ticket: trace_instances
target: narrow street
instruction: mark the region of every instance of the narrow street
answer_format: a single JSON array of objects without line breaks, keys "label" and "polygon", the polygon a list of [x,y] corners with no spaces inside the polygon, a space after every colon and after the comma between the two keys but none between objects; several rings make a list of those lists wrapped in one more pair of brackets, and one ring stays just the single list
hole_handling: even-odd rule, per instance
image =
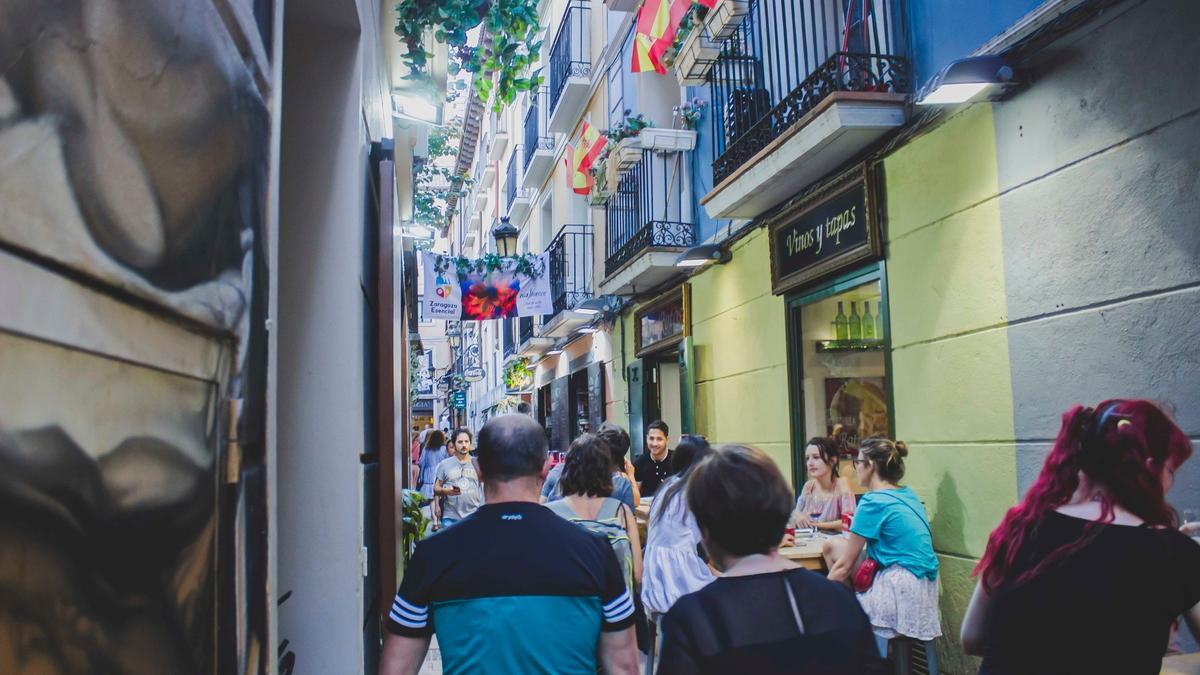
[{"label": "narrow street", "polygon": [[435,0],[0,0],[0,674],[356,675],[578,673],[1200,673],[1200,327],[1200,6],[1193,0]]}]

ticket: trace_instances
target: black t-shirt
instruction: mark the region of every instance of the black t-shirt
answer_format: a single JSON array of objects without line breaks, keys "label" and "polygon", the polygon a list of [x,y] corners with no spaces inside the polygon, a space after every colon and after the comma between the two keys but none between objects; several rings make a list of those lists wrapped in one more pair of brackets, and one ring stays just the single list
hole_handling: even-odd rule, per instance
[{"label": "black t-shirt", "polygon": [[[681,597],[664,617],[662,656],[658,673],[663,675],[702,673],[725,674],[729,673],[839,675],[885,672],[865,613],[849,589],[803,568],[784,572],[719,578],[699,591]],[[787,589],[789,584],[804,627],[803,634],[798,628]]]},{"label": "black t-shirt", "polygon": [[635,475],[635,480],[640,483],[640,492],[642,496],[652,496],[667,477],[673,475],[672,466],[674,454],[674,450],[668,450],[666,457],[661,461],[654,460],[649,451],[644,452],[634,463]]},{"label": "black t-shirt", "polygon": [[[1086,673],[1159,674],[1173,620],[1200,601],[1200,545],[1176,530],[1104,524],[1094,539],[1045,572],[1016,587],[1001,587],[992,596],[986,623],[985,658],[980,673],[989,675],[1053,673],[1058,674]],[[1020,551],[1014,565],[1014,576],[1031,567],[1060,545],[1080,539],[1089,521],[1051,511]]]}]

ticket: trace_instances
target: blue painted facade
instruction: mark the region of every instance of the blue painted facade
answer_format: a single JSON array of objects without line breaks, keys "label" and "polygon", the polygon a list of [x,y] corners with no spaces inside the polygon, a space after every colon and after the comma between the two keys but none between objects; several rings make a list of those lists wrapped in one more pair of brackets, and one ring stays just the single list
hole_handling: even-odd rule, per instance
[{"label": "blue painted facade", "polygon": [[910,40],[909,56],[914,66],[914,86],[920,88],[941,69],[954,60],[968,56],[993,37],[1003,32],[1041,4],[1044,0],[990,0],[983,2],[963,2],[959,0],[907,0],[905,4]]}]

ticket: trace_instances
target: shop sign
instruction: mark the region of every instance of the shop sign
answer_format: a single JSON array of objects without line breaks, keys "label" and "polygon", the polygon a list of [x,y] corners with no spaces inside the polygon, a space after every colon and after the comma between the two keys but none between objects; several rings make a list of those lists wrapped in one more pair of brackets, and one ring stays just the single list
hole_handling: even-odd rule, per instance
[{"label": "shop sign", "polygon": [[467,397],[465,391],[454,391],[451,395],[451,404],[453,408],[461,410],[466,408]]},{"label": "shop sign", "polygon": [[863,261],[879,257],[881,246],[871,169],[865,165],[779,213],[769,224],[773,291],[778,294]]},{"label": "shop sign", "polygon": [[637,353],[639,357],[646,352],[675,345],[690,333],[690,288],[688,284],[683,284],[651,302],[645,307],[635,313],[635,326]]},{"label": "shop sign", "polygon": [[464,370],[463,377],[466,382],[471,383],[482,381],[485,376],[485,370],[481,367],[476,366],[474,367],[469,367]]}]

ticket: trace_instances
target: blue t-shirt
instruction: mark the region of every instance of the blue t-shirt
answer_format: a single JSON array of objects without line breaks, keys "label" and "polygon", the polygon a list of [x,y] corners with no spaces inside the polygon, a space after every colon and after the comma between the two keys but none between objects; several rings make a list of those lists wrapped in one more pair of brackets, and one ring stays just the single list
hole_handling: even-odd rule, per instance
[{"label": "blue t-shirt", "polygon": [[[633,502],[633,487],[629,480],[622,474],[618,472],[613,472],[613,491],[611,497],[620,501],[632,509],[636,508]],[[549,471],[542,488],[541,495],[549,502],[557,501],[563,497],[558,488],[558,483],[562,475],[563,464],[559,464]]]},{"label": "blue t-shirt", "polygon": [[924,508],[916,494],[908,487],[867,492],[856,507],[850,531],[868,540],[867,553],[883,567],[901,565],[917,577],[936,580],[938,572],[938,563],[932,547],[932,539]]}]

